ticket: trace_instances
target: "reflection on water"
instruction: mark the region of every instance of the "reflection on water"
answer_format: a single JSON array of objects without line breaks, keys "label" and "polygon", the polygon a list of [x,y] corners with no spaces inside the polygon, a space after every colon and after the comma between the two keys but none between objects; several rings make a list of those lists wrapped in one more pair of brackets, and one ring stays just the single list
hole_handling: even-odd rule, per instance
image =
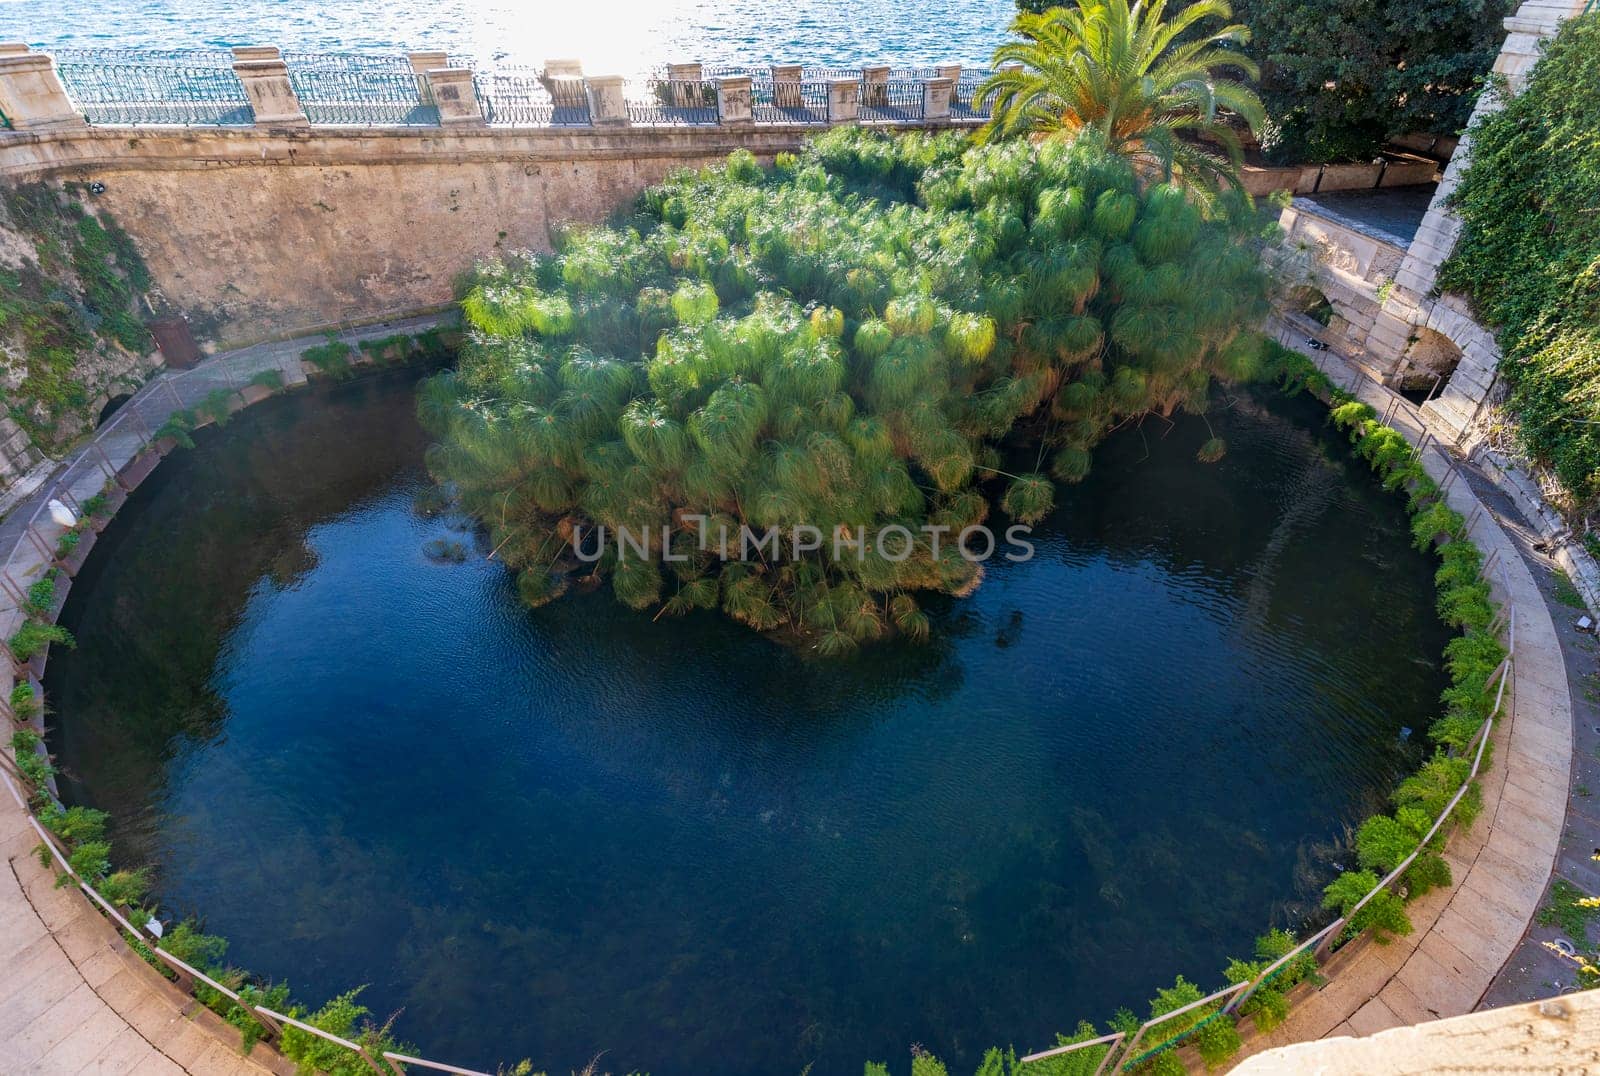
[{"label": "reflection on water", "polygon": [[1425,724],[1441,686],[1428,561],[1407,546],[1403,509],[1346,459],[1313,403],[1242,396],[1208,417],[1231,451],[1214,467],[1194,462],[1206,425],[1152,419],[1109,440],[1089,481],[1064,493],[1030,563],[994,563],[973,598],[932,602],[933,644],[886,643],[845,662],[808,661],[712,614],[656,623],[596,593],[527,612],[495,562],[431,563],[421,547],[435,537],[473,543],[459,520],[421,518],[411,504],[423,480],[408,377],[394,375],[258,406],[163,465],[99,543],[65,613],[81,647],[52,658],[49,684],[71,796],[114,811],[121,854],[155,863],[168,913],[197,912],[233,941],[232,958],[315,999],[354,984],[429,1054],[479,1068],[522,1055],[562,1072],[605,1050],[605,1066],[674,1074],[856,1071],[866,1057],[904,1063],[913,1042],[967,1066],[990,1043],[1037,1047],[1078,1019],[1137,1004],[1176,972],[1209,983],[1267,922],[1294,923],[1328,870],[1324,850],[1415,761],[1398,730]]},{"label": "reflection on water", "polygon": [[519,3],[514,0],[467,0],[442,6],[409,0],[377,7],[361,0],[328,0],[310,5],[273,0],[10,0],[5,7],[10,22],[35,48],[66,45],[160,48],[273,44],[287,50],[401,53],[413,49],[445,49],[457,56],[536,65],[551,57],[575,57],[592,73],[632,74],[668,62],[800,63],[847,66],[880,61],[904,65],[987,62],[1016,11],[1012,0],[864,0],[855,3],[821,0],[593,0],[577,5]]}]

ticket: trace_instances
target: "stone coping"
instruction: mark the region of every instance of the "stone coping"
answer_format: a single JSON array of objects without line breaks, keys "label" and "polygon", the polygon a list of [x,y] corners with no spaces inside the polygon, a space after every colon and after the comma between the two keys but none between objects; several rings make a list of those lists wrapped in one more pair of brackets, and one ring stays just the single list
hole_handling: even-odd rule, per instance
[{"label": "stone coping", "polygon": [[[1470,537],[1496,565],[1490,582],[1494,597],[1515,621],[1516,644],[1506,710],[1492,731],[1492,763],[1480,777],[1484,807],[1473,827],[1454,831],[1444,855],[1452,870],[1453,885],[1428,893],[1407,907],[1416,931],[1385,945],[1367,944],[1324,987],[1305,996],[1278,1029],[1249,1038],[1239,1060],[1291,1043],[1331,1036],[1366,1036],[1390,1028],[1471,1013],[1517,945],[1535,913],[1556,860],[1566,808],[1572,740],[1571,702],[1554,624],[1531,573],[1507,534],[1462,477],[1450,482],[1445,502],[1468,519]],[[1280,342],[1307,355],[1328,375],[1384,415],[1399,398],[1338,355],[1304,350],[1300,334],[1285,328]],[[1401,401],[1387,422],[1414,444],[1424,444],[1421,459],[1428,474],[1443,485],[1453,465],[1413,408]]]},{"label": "stone coping", "polygon": [[[761,158],[797,148],[804,140],[832,129],[822,124],[766,124],[706,126],[407,128],[306,127],[294,128],[208,128],[173,126],[95,127],[37,132],[0,130],[0,176],[23,178],[90,167],[168,171],[248,165],[319,166],[352,164],[459,163],[467,161],[524,161],[531,164],[593,160],[722,156],[743,147]],[[861,125],[870,130],[944,129],[968,130],[976,124],[960,119],[948,122],[876,123]]]}]

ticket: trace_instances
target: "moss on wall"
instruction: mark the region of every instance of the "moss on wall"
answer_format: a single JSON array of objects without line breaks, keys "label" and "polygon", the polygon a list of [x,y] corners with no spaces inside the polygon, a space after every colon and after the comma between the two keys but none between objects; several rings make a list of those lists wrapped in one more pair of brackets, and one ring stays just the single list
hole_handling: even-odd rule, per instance
[{"label": "moss on wall", "polygon": [[149,271],[129,235],[107,214],[92,212],[84,205],[82,188],[37,182],[9,188],[0,195],[6,241],[0,249],[0,348],[3,352],[0,388],[7,413],[40,448],[59,449],[93,424],[92,408],[97,397],[116,387],[136,383],[154,344],[143,323],[141,297],[151,284]]}]

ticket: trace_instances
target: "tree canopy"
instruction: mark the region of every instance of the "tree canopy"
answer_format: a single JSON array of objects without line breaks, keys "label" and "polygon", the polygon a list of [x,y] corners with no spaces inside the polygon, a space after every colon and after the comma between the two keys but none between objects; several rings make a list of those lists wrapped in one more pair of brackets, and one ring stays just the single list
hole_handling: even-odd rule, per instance
[{"label": "tree canopy", "polygon": [[[1407,133],[1455,135],[1465,126],[1485,75],[1489,72],[1504,35],[1501,21],[1516,5],[1510,0],[1445,0],[1441,4],[1409,0],[1391,3],[1360,0],[1237,0],[1236,14],[1249,30],[1249,43],[1242,47],[1261,69],[1259,90],[1270,122],[1262,145],[1274,159],[1306,164],[1371,158],[1389,137]],[[1057,6],[1052,0],[1016,0],[1019,12],[1037,14]]]},{"label": "tree canopy", "polygon": [[[1231,46],[1249,40],[1246,26],[1226,23],[1232,12],[1226,0],[1197,0],[1166,19],[1166,0],[1085,0],[1080,5],[1019,14],[1010,28],[1017,38],[998,47],[993,56],[995,71],[978,90],[978,101],[990,109],[991,118],[979,132],[981,139],[1024,132],[1073,137],[1086,130],[1095,131],[1109,149],[1203,194],[1224,182],[1237,186],[1241,152],[1238,136],[1227,120],[1230,112],[1256,130],[1265,118],[1260,100],[1244,82],[1217,73],[1231,69],[1253,79],[1260,74],[1254,61]],[[1223,20],[1219,28],[1201,27],[1208,20]],[[1205,147],[1201,137],[1221,148],[1221,154]]]},{"label": "tree canopy", "polygon": [[[429,465],[482,523],[533,605],[557,597],[577,574],[607,578],[620,601],[673,614],[714,607],[759,630],[787,629],[827,652],[844,651],[887,632],[926,633],[916,591],[956,592],[976,584],[981,570],[947,539],[936,552],[924,525],[960,530],[986,520],[994,497],[1012,520],[1035,522],[1053,507],[1053,480],[1082,479],[1093,447],[1111,426],[1152,411],[1205,410],[1211,376],[1249,376],[1258,353],[1265,287],[1253,250],[1237,238],[1256,221],[1247,197],[1227,197],[1210,217],[1170,184],[1139,185],[1131,165],[1090,138],[1035,147],[1020,141],[973,149],[956,134],[890,136],[841,127],[765,171],[741,151],[719,169],[680,175],[646,193],[632,222],[566,234],[554,256],[510,255],[481,264],[462,306],[471,328],[458,368],[426,383],[419,411],[439,439]],[[699,547],[698,534],[808,524],[867,546],[859,556],[820,551],[750,560]],[[645,556],[607,551],[593,567],[576,563],[574,541],[597,526],[670,536]],[[903,560],[869,537],[898,524],[916,536]],[[1012,433],[1036,463],[1006,472],[1000,442]]]}]

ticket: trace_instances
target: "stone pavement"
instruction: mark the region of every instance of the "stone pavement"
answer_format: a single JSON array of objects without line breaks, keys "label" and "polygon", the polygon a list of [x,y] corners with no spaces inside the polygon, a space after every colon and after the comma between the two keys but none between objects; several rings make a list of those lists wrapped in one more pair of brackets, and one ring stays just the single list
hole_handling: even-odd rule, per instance
[{"label": "stone pavement", "polygon": [[[1290,1043],[1329,1036],[1364,1036],[1389,1028],[1472,1012],[1522,937],[1548,881],[1557,854],[1565,811],[1572,740],[1572,717],[1565,670],[1552,621],[1533,576],[1503,529],[1462,476],[1449,483],[1447,503],[1471,522],[1471,537],[1496,564],[1492,580],[1494,596],[1515,620],[1515,654],[1508,709],[1494,728],[1489,768],[1479,776],[1485,805],[1473,828],[1453,835],[1445,853],[1455,884],[1428,894],[1409,906],[1415,933],[1385,945],[1369,944],[1346,961],[1326,986],[1303,999],[1280,1028],[1249,1040],[1240,1058]],[[1328,374],[1383,414],[1395,396],[1332,353],[1308,353]],[[1426,434],[1415,411],[1403,405],[1388,422],[1415,443]],[[1421,457],[1429,474],[1442,484],[1449,478],[1450,461],[1432,446]],[[1299,347],[1300,333],[1285,335],[1283,343]]]},{"label": "stone pavement", "polygon": [[[39,841],[18,801],[0,786],[0,1076],[191,1073],[199,1076],[293,1072],[292,1064],[260,1044],[249,1059],[239,1054],[239,1033],[149,967],[124,944],[117,931],[76,887],[55,888],[54,875],[32,854]],[[100,491],[107,477],[99,459],[120,470],[143,452],[148,433],[180,406],[190,407],[218,388],[237,389],[262,370],[277,369],[291,385],[305,380],[298,355],[321,336],[258,345],[208,358],[190,370],[165,372],[145,385],[91,441],[63,460],[52,477],[0,522],[0,566],[23,589],[50,566],[38,546],[53,547],[63,529],[37,510],[64,484],[80,501]],[[436,316],[371,325],[339,336],[348,342],[419,331],[438,323]],[[11,597],[0,594],[0,638],[9,637],[23,618]],[[9,672],[0,674],[0,689],[8,696],[14,682]],[[28,521],[37,517],[38,544],[27,533]]]}]

